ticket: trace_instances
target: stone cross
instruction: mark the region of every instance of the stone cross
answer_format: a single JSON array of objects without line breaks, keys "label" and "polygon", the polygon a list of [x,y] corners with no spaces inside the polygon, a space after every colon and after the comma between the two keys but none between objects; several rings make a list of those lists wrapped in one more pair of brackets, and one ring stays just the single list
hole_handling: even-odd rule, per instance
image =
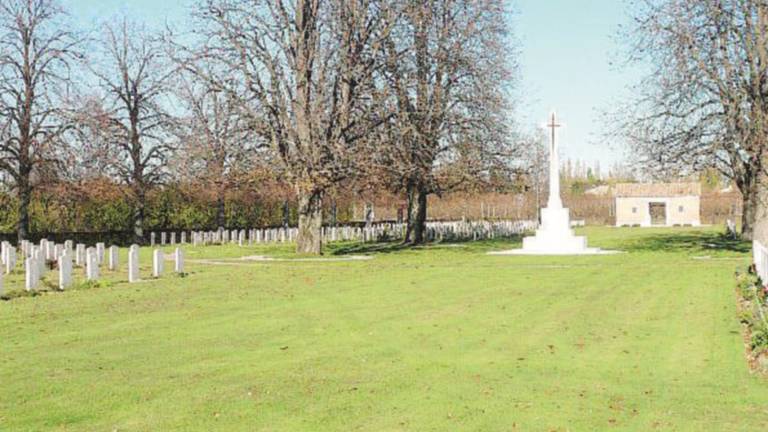
[{"label": "stone cross", "polygon": [[552,111],[550,122],[545,126],[551,130],[549,180],[549,189],[548,208],[562,208],[562,202],[560,196],[559,160],[557,150],[556,133],[556,129],[561,127],[562,125],[557,123],[556,114]]}]

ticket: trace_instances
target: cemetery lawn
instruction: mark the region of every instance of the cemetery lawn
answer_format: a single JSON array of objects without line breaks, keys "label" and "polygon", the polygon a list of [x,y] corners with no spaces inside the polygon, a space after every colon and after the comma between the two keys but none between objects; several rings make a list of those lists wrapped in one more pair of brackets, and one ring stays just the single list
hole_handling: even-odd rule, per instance
[{"label": "cemetery lawn", "polygon": [[[768,429],[768,379],[750,374],[744,356],[744,346],[736,309],[734,271],[748,266],[748,244],[722,240],[719,227],[696,229],[589,228],[578,231],[589,236],[591,245],[628,251],[612,256],[554,257],[486,256],[485,251],[518,247],[520,242],[502,241],[435,246],[405,251],[392,245],[362,246],[351,244],[335,246],[327,255],[369,254],[374,260],[339,262],[256,262],[215,265],[194,260],[249,255],[292,256],[289,246],[254,247],[214,246],[187,249],[187,277],[174,276],[128,285],[124,273],[106,273],[103,285],[0,302],[0,430],[5,431],[476,431],[588,431],[597,430],[754,431]],[[142,276],[148,278],[149,248],[142,248]],[[19,275],[6,279],[6,293],[19,286]]]}]

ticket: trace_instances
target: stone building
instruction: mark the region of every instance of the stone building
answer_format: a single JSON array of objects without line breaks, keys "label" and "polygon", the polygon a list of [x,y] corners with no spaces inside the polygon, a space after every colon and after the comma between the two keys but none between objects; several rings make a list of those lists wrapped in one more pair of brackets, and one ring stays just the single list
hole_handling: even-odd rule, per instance
[{"label": "stone building", "polygon": [[700,226],[700,203],[701,187],[699,183],[624,183],[616,185],[614,190],[615,204],[616,226]]}]

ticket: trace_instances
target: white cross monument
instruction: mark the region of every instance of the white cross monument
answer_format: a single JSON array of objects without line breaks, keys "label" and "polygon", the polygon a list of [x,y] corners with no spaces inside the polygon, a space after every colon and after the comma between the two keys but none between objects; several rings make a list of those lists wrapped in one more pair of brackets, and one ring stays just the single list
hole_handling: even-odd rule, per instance
[{"label": "white cross monument", "polygon": [[550,139],[549,194],[547,207],[541,209],[541,222],[534,236],[523,238],[523,249],[495,252],[491,254],[506,255],[565,255],[613,253],[613,251],[603,251],[598,248],[588,248],[586,237],[576,236],[570,226],[569,209],[563,207],[560,195],[559,160],[558,158],[557,131],[562,125],[557,122],[556,114],[552,112],[549,122],[545,126],[551,130]]}]

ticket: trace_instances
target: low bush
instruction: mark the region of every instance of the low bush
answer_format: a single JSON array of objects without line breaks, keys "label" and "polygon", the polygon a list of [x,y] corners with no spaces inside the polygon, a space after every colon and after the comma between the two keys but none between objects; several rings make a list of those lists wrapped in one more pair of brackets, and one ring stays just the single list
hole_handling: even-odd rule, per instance
[{"label": "low bush", "polygon": [[741,300],[742,308],[740,312],[740,321],[748,327],[751,349],[757,353],[768,350],[768,292],[765,285],[758,276],[751,272],[737,273],[737,287]]}]

